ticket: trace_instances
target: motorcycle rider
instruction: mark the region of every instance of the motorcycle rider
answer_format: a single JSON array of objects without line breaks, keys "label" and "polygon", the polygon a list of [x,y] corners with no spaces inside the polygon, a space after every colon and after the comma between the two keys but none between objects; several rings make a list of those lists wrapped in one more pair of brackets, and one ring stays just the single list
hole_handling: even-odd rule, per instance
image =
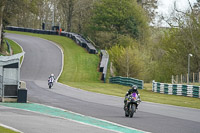
[{"label": "motorcycle rider", "polygon": [[127,102],[128,95],[129,95],[135,92],[138,96],[140,100],[140,95],[137,89],[138,87],[136,85],[132,85],[131,89],[129,89],[125,96],[124,103],[124,109],[125,109]]},{"label": "motorcycle rider", "polygon": [[53,85],[53,83],[55,79],[55,78],[54,74],[51,74],[48,79],[48,85],[51,81],[52,83]]}]

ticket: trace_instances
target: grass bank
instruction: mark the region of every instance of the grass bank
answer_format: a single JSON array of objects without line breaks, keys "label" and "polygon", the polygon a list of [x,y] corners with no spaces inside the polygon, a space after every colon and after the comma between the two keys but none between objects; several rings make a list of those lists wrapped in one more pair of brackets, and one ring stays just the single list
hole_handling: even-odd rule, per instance
[{"label": "grass bank", "polygon": [[99,77],[100,79],[100,75],[97,69],[99,61],[99,59],[98,55],[91,54],[87,53],[87,51],[78,45],[76,44],[70,39],[66,37],[61,36],[49,35],[38,34],[22,32],[8,31],[6,32],[11,33],[13,33],[27,35],[38,37],[52,41],[58,44],[62,49],[64,53],[64,63],[63,72],[60,78],[59,77],[59,82],[66,84],[69,84],[69,82],[100,82]]},{"label": "grass bank", "polygon": [[[30,33],[22,32],[10,31],[6,31],[9,33],[28,35],[43,38],[52,41],[56,43],[62,47],[64,54],[64,67],[63,72],[59,80],[59,82],[78,88],[83,89],[89,91],[100,93],[117,96],[124,97],[125,94],[130,87],[123,86],[115,84],[103,83],[99,80],[100,78],[100,74],[98,71],[98,67],[99,59],[98,55],[89,54],[86,50],[81,47],[73,42],[72,40],[66,37],[51,35],[46,35]],[[200,99],[181,96],[168,95],[164,94],[155,93],[151,91],[153,85],[149,84],[145,84],[143,90],[139,90],[142,100],[145,101],[158,103],[167,104],[186,107],[196,108],[200,109]]]},{"label": "grass bank", "polygon": [[20,132],[16,132],[9,129],[5,128],[1,126],[0,127],[0,133],[18,133]]},{"label": "grass bank", "polygon": [[10,45],[13,52],[12,54],[17,54],[22,52],[22,50],[20,46],[13,41],[7,38],[4,38],[4,45],[3,43],[4,47],[3,45],[3,50],[0,54],[1,55],[5,56],[9,56],[9,52],[10,52],[8,49],[6,42],[7,41]]},{"label": "grass bank", "polygon": [[13,54],[17,54],[22,52],[22,50],[20,46],[13,41],[7,38],[6,39],[10,45],[13,52]]}]

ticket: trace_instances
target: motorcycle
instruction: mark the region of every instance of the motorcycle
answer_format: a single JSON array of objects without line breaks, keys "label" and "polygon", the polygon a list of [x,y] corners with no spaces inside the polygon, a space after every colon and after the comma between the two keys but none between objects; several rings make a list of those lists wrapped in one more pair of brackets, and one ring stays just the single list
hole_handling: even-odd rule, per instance
[{"label": "motorcycle", "polygon": [[53,85],[54,80],[52,76],[51,78],[48,79],[48,83],[49,89],[51,89]]},{"label": "motorcycle", "polygon": [[139,95],[135,94],[137,93],[133,93],[130,95],[128,95],[127,100],[127,102],[124,108],[126,118],[127,117],[131,116],[130,117],[132,118],[134,114],[135,112],[136,114],[136,110],[141,101],[140,100]]}]

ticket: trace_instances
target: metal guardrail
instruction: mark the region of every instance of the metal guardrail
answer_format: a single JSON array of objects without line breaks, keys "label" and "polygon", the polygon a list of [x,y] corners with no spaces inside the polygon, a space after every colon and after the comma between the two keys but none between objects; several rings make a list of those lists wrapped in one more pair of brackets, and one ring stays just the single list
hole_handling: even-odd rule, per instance
[{"label": "metal guardrail", "polygon": [[111,77],[109,80],[110,83],[114,83],[122,85],[127,86],[137,85],[139,89],[143,89],[144,83],[144,81],[142,80],[137,79],[133,78],[125,77],[118,76],[116,77]]},{"label": "metal guardrail", "polygon": [[100,57],[101,59],[99,67],[99,71],[102,72],[101,81],[102,79],[105,83],[106,81],[107,70],[109,59],[109,55],[106,50],[101,50]]},{"label": "metal guardrail", "polygon": [[6,42],[8,49],[9,54],[12,55],[12,51],[11,46],[7,40],[6,41]]}]

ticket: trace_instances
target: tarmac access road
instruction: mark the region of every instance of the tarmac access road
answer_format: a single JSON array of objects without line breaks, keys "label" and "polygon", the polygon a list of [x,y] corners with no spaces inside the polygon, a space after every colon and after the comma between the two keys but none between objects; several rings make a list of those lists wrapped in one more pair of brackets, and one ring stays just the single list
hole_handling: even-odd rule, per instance
[{"label": "tarmac access road", "polygon": [[[153,103],[143,102],[140,104],[138,112],[134,116],[133,118],[127,118],[124,116],[123,105],[123,98],[101,94],[90,92],[75,88],[64,85],[59,83],[55,83],[52,89],[48,89],[47,83],[47,79],[50,73],[54,73],[57,77],[61,70],[62,65],[61,63],[62,61],[60,49],[52,43],[43,39],[21,35],[10,34],[6,34],[6,37],[15,41],[21,45],[26,53],[21,69],[21,79],[26,81],[27,85],[28,93],[28,100],[31,102],[38,103],[59,108],[60,108],[88,116],[89,116],[126,126],[132,128],[155,133],[200,133],[200,109],[195,109],[180,107]],[[56,128],[56,124],[54,127],[48,127],[51,128]],[[14,128],[18,129],[15,124]],[[91,131],[96,132],[93,128]],[[2,121],[0,116],[0,124]],[[88,126],[84,127],[88,129]],[[59,129],[59,124],[57,128]],[[29,130],[31,131],[31,126]]]}]

